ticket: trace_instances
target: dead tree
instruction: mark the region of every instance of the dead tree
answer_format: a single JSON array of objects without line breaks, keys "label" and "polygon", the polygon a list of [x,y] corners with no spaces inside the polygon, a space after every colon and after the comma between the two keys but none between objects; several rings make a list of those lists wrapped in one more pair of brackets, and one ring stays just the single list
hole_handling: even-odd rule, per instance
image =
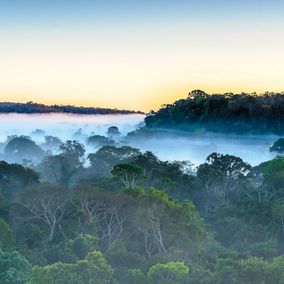
[{"label": "dead tree", "polygon": [[23,214],[19,219],[26,221],[37,220],[41,222],[47,226],[49,234],[48,238],[50,242],[53,240],[56,230],[61,227],[62,221],[64,216],[66,205],[68,201],[68,192],[63,188],[58,186],[47,184],[43,184],[26,190],[25,190],[19,199],[18,204],[24,209]]}]

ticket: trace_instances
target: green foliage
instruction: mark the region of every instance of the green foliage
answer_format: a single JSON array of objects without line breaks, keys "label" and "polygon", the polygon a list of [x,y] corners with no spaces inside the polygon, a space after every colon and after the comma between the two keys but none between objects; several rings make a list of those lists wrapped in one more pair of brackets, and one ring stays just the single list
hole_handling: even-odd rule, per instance
[{"label": "green foliage", "polygon": [[229,155],[228,154],[224,155],[217,153],[212,153],[206,158],[206,162],[214,168],[214,169],[223,174],[227,177],[238,177],[246,175],[250,170],[251,166],[243,161],[241,158],[235,156]]},{"label": "green foliage", "polygon": [[284,186],[284,157],[278,157],[274,159],[265,163],[262,167],[263,179],[263,184],[273,191],[275,195],[279,195],[280,193],[282,196],[282,190],[281,190]]},{"label": "green foliage", "polygon": [[30,284],[48,284],[52,283],[57,284],[63,284],[67,283],[72,284],[105,284],[110,283],[112,276],[112,268],[107,263],[100,252],[95,251],[88,254],[85,260],[81,260],[73,264],[69,264],[57,263],[43,267],[38,266],[34,267],[31,279]]},{"label": "green foliage", "polygon": [[3,284],[26,284],[30,277],[31,271],[31,265],[22,255],[15,251],[13,252],[4,252],[0,250],[0,283]]},{"label": "green foliage", "polygon": [[112,175],[118,177],[124,185],[126,189],[127,188],[135,189],[139,180],[143,177],[142,170],[140,167],[134,164],[119,164],[115,165],[112,171],[111,170]]},{"label": "green foliage", "polygon": [[13,234],[9,226],[4,220],[0,218],[0,250],[6,250],[12,248],[13,244],[13,238],[14,240]]},{"label": "green foliage", "polygon": [[238,198],[242,191],[244,191],[250,186],[246,175],[251,171],[251,166],[238,157],[230,155],[224,155],[217,153],[213,153],[208,156],[205,163],[200,165],[197,169],[197,180],[196,187],[198,188],[197,197],[201,202],[199,200],[204,216],[208,216],[209,211],[228,204],[231,201]]},{"label": "green foliage", "polygon": [[22,217],[19,218],[24,221],[27,220],[31,222],[38,222],[46,229],[49,242],[52,241],[55,235],[60,229],[63,219],[65,212],[66,205],[69,198],[69,193],[67,189],[59,185],[46,183],[43,183],[36,186],[30,187],[25,189],[20,195],[17,201],[17,204],[19,208],[18,214]]},{"label": "green foliage", "polygon": [[116,241],[109,247],[106,253],[106,257],[108,261],[111,265],[117,269],[116,273],[120,273],[121,272],[117,270],[121,270],[124,274],[128,268],[139,267],[143,267],[147,264],[147,260],[145,256],[141,255],[137,252],[129,251],[127,247],[127,244],[122,241]]},{"label": "green foliage", "polygon": [[163,201],[164,202],[170,206],[177,206],[177,202],[169,197],[169,195],[163,190],[161,190],[151,187],[148,192],[148,196],[149,196],[154,199]]},{"label": "green foliage", "polygon": [[87,234],[85,235],[77,236],[74,240],[70,240],[69,243],[69,245],[74,253],[78,258],[78,259],[82,259],[86,257],[89,252],[93,251],[98,248],[98,239],[91,235]]},{"label": "green foliage", "polygon": [[265,283],[266,275],[266,265],[262,258],[252,257],[251,258],[238,260],[226,259],[219,259],[216,269],[216,273],[215,275],[217,283],[231,283],[258,284]]},{"label": "green foliage", "polygon": [[85,149],[84,145],[74,140],[68,140],[63,144],[61,144],[59,148],[62,153],[60,154],[62,155],[66,158],[73,167],[78,168],[82,166],[81,160],[80,160],[84,155],[86,150]]},{"label": "green foliage", "polygon": [[216,271],[214,276],[216,283],[225,284],[230,283],[235,284],[239,283],[238,273],[237,269],[238,263],[236,260],[230,259],[219,259],[217,264],[216,267]]},{"label": "green foliage", "polygon": [[271,261],[271,262],[267,264],[267,283],[279,284],[283,284],[284,282],[284,256],[280,256],[275,258]]},{"label": "green foliage", "polygon": [[130,195],[134,197],[140,197],[145,195],[145,191],[144,191],[143,187],[136,187],[134,190],[129,188],[124,189],[123,192]]},{"label": "green foliage", "polygon": [[147,283],[147,279],[145,274],[139,269],[128,269],[127,274],[127,278],[126,283],[133,284],[143,284]]},{"label": "green foliage", "polygon": [[212,271],[210,271],[210,269],[205,268],[202,266],[192,266],[191,269],[188,282],[190,284],[215,284],[214,277],[214,275]]},{"label": "green foliage", "polygon": [[33,141],[28,137],[24,136],[20,136],[18,137],[12,138],[7,144],[5,148],[4,153],[7,158],[7,160],[14,162],[21,162],[25,159],[29,160],[33,160],[35,162],[39,162],[43,156],[44,155],[44,151]]},{"label": "green foliage", "polygon": [[[42,163],[35,168],[43,173],[41,182],[37,173],[20,165],[0,162],[0,184],[1,188],[0,219],[0,249],[9,251],[15,246],[34,266],[30,284],[49,283],[61,284],[106,283],[156,283],[223,284],[233,283],[256,284],[284,283],[283,241],[284,237],[284,158],[280,156],[253,168],[238,157],[213,153],[192,173],[189,162],[163,162],[150,152],[142,153],[135,148],[105,146],[90,156],[91,166],[87,169],[83,164],[84,147],[76,141],[70,141],[62,145],[60,154],[46,157]],[[25,259],[17,253],[6,253],[1,252],[0,274],[7,283],[26,283],[29,277],[29,271],[17,263],[25,263]],[[196,112],[205,107],[207,103],[206,94],[199,91],[196,95]],[[14,262],[17,267],[6,265],[2,272],[1,264]],[[44,179],[55,183],[45,183]],[[4,220],[11,224],[11,229]]]},{"label": "green foliage", "polygon": [[239,275],[242,279],[242,283],[258,284],[265,283],[266,270],[265,263],[262,259],[254,257],[251,257],[251,258],[240,260],[239,265]]},{"label": "green foliage", "polygon": [[274,143],[270,148],[270,151],[273,152],[277,152],[279,154],[283,154],[284,152],[284,138],[280,138],[275,142]]},{"label": "green foliage", "polygon": [[115,144],[114,140],[111,139],[104,136],[98,135],[93,135],[89,137],[88,136],[87,143],[95,147],[112,146]]},{"label": "green foliage", "polygon": [[92,153],[88,155],[88,158],[92,167],[96,170],[97,175],[101,175],[108,176],[111,172],[111,171],[116,164],[127,163],[131,162],[133,158],[141,153],[139,150],[128,146],[119,147],[109,146],[103,146],[103,147],[99,149],[96,153]]},{"label": "green foliage", "polygon": [[152,152],[146,151],[146,152],[135,157],[132,161],[132,163],[138,165],[142,169],[144,176],[142,183],[145,188],[157,188],[161,189],[165,191],[172,197],[179,200],[187,199],[190,192],[193,186],[194,181],[194,177],[185,173],[185,168],[190,168],[190,164],[186,161],[180,162],[168,162],[160,161]]},{"label": "green foliage", "polygon": [[59,243],[49,244],[44,253],[45,258],[47,263],[61,262],[66,263],[73,263],[86,257],[88,253],[95,250],[99,247],[97,238],[91,235],[87,234],[83,235],[77,236],[73,239],[65,240]]},{"label": "green foliage", "polygon": [[4,199],[10,200],[16,192],[23,190],[27,186],[37,184],[39,181],[39,174],[31,169],[18,164],[10,164],[4,161],[0,161],[0,190],[2,193]]},{"label": "green foliage", "polygon": [[39,169],[44,179],[50,182],[53,182],[64,186],[68,186],[72,177],[72,175],[76,173],[76,166],[75,168],[73,163],[72,165],[70,162],[65,156],[61,155],[57,155],[53,156],[49,156],[44,159],[43,160],[39,167]]},{"label": "green foliage", "polygon": [[187,283],[189,275],[189,268],[182,262],[170,262],[163,264],[159,263],[151,267],[147,274],[147,277],[149,281],[149,283],[158,284],[178,284]]},{"label": "green foliage", "polygon": [[159,111],[150,113],[145,119],[146,129],[178,129],[188,131],[204,129],[208,131],[226,133],[236,133],[240,134],[249,133],[257,134],[262,133],[270,133],[283,134],[283,107],[284,103],[283,98],[283,94],[279,93],[272,93],[263,95],[249,94],[245,93],[237,94],[228,93],[224,94],[213,94],[211,95],[199,90],[195,90],[190,93],[187,99],[181,99],[171,104],[163,105]]}]

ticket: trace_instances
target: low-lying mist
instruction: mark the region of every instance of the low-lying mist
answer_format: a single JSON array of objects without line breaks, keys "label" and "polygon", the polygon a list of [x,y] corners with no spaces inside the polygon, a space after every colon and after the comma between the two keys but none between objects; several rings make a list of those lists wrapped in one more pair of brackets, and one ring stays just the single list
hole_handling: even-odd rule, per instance
[{"label": "low-lying mist", "polygon": [[260,163],[271,159],[276,156],[269,151],[270,146],[278,139],[278,136],[272,135],[244,135],[222,134],[207,133],[193,134],[164,134],[156,134],[153,138],[139,139],[134,139],[130,141],[131,146],[139,148],[143,151],[150,150],[162,160],[167,160],[171,161],[176,160],[188,160],[195,165],[198,165],[204,162],[207,156],[214,152],[233,155],[241,158],[253,166],[260,164]]},{"label": "low-lying mist", "polygon": [[269,148],[278,137],[275,135],[244,135],[220,134],[215,134],[203,132],[190,134],[172,133],[156,133],[152,135],[133,137],[126,135],[133,131],[143,124],[144,116],[139,114],[121,115],[84,115],[62,114],[0,114],[0,121],[1,125],[0,138],[2,143],[1,152],[4,152],[5,142],[8,136],[15,135],[19,136],[22,135],[28,136],[39,145],[43,143],[45,135],[50,135],[60,138],[63,142],[67,140],[76,140],[85,145],[86,153],[95,152],[100,146],[88,145],[87,138],[93,135],[107,136],[108,127],[117,126],[121,135],[115,139],[115,145],[119,146],[124,145],[128,145],[139,149],[142,151],[151,151],[162,160],[188,160],[195,165],[197,165],[204,162],[207,156],[213,152],[235,155],[254,166],[264,161],[272,159],[275,155],[270,152]]},{"label": "low-lying mist", "polygon": [[137,128],[137,124],[143,120],[144,116],[139,114],[119,115],[120,114],[110,115],[85,115],[63,114],[0,114],[0,121],[1,125],[0,138],[2,142],[5,140],[8,135],[24,135],[29,136],[36,141],[43,141],[45,135],[57,136],[63,140],[72,139],[77,135],[78,139],[82,140],[84,135],[88,136],[94,133],[100,135],[106,135],[108,127],[116,124],[123,136]]}]

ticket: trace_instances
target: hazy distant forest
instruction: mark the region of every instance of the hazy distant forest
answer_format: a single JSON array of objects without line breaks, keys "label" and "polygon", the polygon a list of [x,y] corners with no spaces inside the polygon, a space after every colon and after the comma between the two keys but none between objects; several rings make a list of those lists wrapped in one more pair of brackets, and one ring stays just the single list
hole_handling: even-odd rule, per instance
[{"label": "hazy distant forest", "polygon": [[[123,138],[115,125],[109,128],[105,136],[97,135],[89,136],[84,143],[74,140],[61,141],[60,133],[56,136],[46,135],[42,144],[35,143],[31,137],[12,135],[1,146],[0,183],[0,284],[148,284],[284,284],[284,138],[280,138],[270,145],[270,151],[277,154],[274,159],[253,167],[238,157],[227,154],[213,153],[201,164],[194,168],[189,161],[162,161],[150,151],[145,152],[116,141],[139,138],[145,139],[157,131],[206,131],[222,133],[233,132],[240,134],[274,133],[280,135],[284,133],[284,94],[267,93],[263,95],[245,94],[209,95],[201,91],[192,91],[187,98],[162,107],[159,111],[150,113],[145,119],[145,126]],[[86,154],[86,146],[94,146],[95,151]]]},{"label": "hazy distant forest", "polygon": [[142,113],[138,111],[139,112],[128,110],[122,110],[106,108],[90,107],[81,107],[69,105],[53,105],[49,106],[32,102],[22,103],[0,102],[0,113],[24,113],[28,114],[41,113],[61,113],[84,114],[121,114]]}]

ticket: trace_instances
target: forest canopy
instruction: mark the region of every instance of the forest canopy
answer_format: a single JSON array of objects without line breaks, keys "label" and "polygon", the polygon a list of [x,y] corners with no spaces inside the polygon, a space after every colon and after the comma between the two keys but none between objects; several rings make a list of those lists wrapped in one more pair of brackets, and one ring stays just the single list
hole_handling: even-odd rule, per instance
[{"label": "forest canopy", "polygon": [[143,113],[138,111],[138,112],[131,110],[123,110],[107,108],[93,107],[87,107],[68,105],[55,105],[47,106],[49,105],[40,104],[32,102],[23,103],[5,102],[0,102],[0,113],[25,113],[29,114],[34,113],[61,113],[84,114],[124,114],[139,113]]},{"label": "forest canopy", "polygon": [[284,134],[284,93],[278,93],[252,94],[247,93],[235,94],[231,93],[219,94],[208,94],[200,90],[195,90],[190,92],[187,98],[178,100],[172,104],[163,105],[157,112],[153,112],[145,118],[146,127],[152,129],[152,128],[169,129],[176,129],[188,131],[193,131],[203,129],[208,131],[217,132],[245,133],[254,134],[267,133]]},{"label": "forest canopy", "polygon": [[[62,136],[49,135],[42,129],[33,130],[32,136],[10,135],[2,144],[0,167],[0,283],[31,284],[96,284],[131,284],[135,283],[148,284],[240,284],[281,284],[284,280],[284,176],[283,137],[264,145],[273,155],[264,162],[252,165],[236,155],[213,151],[197,165],[187,160],[163,160],[152,152],[132,145],[116,126],[106,128],[105,136],[95,133],[83,134],[82,129],[77,130],[70,140],[64,140]],[[168,151],[174,151],[181,141],[176,139]]]},{"label": "forest canopy", "polygon": [[[253,167],[237,156],[217,153],[210,154],[204,162],[194,169],[187,161],[162,161],[152,153],[127,146],[107,145],[88,155],[89,163],[85,164],[86,150],[83,144],[74,140],[63,141],[48,137],[47,142],[38,145],[29,138],[20,136],[7,139],[7,154],[21,163],[0,162],[0,277],[1,283],[34,284],[63,283],[77,284],[98,283],[155,283],[187,284],[216,283],[256,283],[271,284],[283,282],[284,256],[284,204],[284,159],[280,148],[282,140],[271,150],[278,150],[279,155],[274,159]],[[26,163],[25,149],[30,149],[39,158]],[[41,148],[49,144],[47,152]]]}]

